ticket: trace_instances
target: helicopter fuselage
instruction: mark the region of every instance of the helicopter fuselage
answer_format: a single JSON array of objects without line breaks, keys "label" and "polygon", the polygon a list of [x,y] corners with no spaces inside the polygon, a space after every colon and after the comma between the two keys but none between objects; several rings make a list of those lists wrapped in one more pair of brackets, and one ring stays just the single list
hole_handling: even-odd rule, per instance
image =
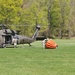
[{"label": "helicopter fuselage", "polygon": [[17,39],[17,44],[29,44],[31,47],[31,43],[35,41],[37,36],[38,36],[38,32],[40,28],[38,25],[36,28],[36,30],[33,36],[31,37],[33,38],[31,38],[27,36],[22,35],[18,35],[16,31],[14,30],[6,29],[0,30],[0,47],[5,47],[7,44],[12,45],[13,45],[13,38],[16,37]]}]

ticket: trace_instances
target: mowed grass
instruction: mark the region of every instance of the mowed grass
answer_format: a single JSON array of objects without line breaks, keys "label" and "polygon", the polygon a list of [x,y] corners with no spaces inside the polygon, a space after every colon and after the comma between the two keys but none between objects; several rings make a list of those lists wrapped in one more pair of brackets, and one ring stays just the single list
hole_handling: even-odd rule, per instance
[{"label": "mowed grass", "polygon": [[0,75],[75,75],[75,39],[68,40],[64,39],[66,40],[60,40],[58,39],[53,41],[57,42],[58,46],[58,48],[56,49],[43,49],[42,46],[41,41],[37,41],[31,44],[33,45],[30,48],[29,45],[21,45],[17,47],[19,48],[3,48],[5,49],[0,48]]}]

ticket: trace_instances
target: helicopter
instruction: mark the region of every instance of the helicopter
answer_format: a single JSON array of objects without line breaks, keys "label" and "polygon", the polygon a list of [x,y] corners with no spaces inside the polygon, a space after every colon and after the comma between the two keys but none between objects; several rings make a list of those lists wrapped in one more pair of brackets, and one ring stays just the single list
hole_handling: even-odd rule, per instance
[{"label": "helicopter", "polygon": [[38,33],[40,29],[40,25],[36,25],[36,29],[35,32],[31,38],[27,36],[21,35],[18,34],[17,31],[9,29],[4,29],[4,28],[0,30],[0,48],[3,48],[7,46],[8,45],[13,45],[13,41],[12,41],[15,36],[17,39],[17,44],[29,44],[30,47],[31,45],[31,43],[35,41],[38,35]]}]

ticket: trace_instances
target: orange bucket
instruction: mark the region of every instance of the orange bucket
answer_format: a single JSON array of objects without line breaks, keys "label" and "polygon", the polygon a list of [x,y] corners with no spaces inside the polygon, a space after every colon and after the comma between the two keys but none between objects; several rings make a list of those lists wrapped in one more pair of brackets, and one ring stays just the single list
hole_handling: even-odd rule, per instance
[{"label": "orange bucket", "polygon": [[45,44],[45,48],[48,49],[54,49],[58,47],[57,43],[55,42],[51,39],[49,39]]}]

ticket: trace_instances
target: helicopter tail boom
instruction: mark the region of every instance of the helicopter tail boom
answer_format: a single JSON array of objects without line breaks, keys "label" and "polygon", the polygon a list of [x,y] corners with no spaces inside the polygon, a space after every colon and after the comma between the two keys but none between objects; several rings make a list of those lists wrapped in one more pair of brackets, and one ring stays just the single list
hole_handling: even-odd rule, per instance
[{"label": "helicopter tail boom", "polygon": [[36,40],[36,39],[38,35],[38,31],[40,30],[40,26],[38,24],[36,27],[36,30],[33,36],[32,37],[33,41]]}]

